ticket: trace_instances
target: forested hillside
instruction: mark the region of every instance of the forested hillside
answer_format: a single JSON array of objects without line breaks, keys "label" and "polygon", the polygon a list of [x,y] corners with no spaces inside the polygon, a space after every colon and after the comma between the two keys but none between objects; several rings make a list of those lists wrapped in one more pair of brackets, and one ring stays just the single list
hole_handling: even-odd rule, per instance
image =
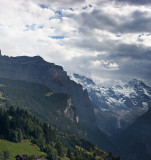
[{"label": "forested hillside", "polygon": [[47,155],[45,158],[52,160],[62,159],[79,160],[112,160],[117,160],[121,159],[119,157],[115,157],[110,153],[109,155],[106,153],[100,150],[97,146],[93,145],[89,142],[83,139],[78,139],[75,135],[71,135],[63,133],[58,131],[57,134],[54,130],[48,123],[40,123],[38,119],[36,117],[32,116],[26,111],[18,108],[15,110],[13,107],[7,106],[10,109],[6,110],[1,108],[0,111],[0,137],[1,139],[5,139],[13,142],[18,143],[22,142],[22,140],[26,139],[30,140],[33,144],[35,144],[39,146],[41,151],[47,153]]},{"label": "forested hillside", "polygon": [[[5,79],[0,78],[0,106],[4,108],[8,108],[8,106],[13,106],[24,109],[28,110],[31,113],[37,117],[43,122],[47,122],[49,123],[56,128],[60,130],[70,132],[76,134],[77,136],[84,137],[84,131],[80,126],[78,122],[78,116],[72,100],[69,95],[62,93],[53,93],[49,88],[44,86],[44,85],[33,83],[26,82],[22,81],[17,81]],[[62,124],[63,121],[63,126]]]}]

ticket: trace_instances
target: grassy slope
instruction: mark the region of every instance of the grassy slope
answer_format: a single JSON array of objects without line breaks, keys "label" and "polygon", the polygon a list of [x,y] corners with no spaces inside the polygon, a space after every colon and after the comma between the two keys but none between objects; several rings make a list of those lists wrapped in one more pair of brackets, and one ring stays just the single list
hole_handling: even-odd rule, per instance
[{"label": "grassy slope", "polygon": [[4,140],[0,140],[0,152],[6,150],[8,150],[10,152],[11,156],[10,160],[15,160],[15,156],[18,154],[22,154],[33,155],[40,156],[38,155],[43,155],[45,156],[46,154],[40,151],[39,147],[30,143],[29,141],[24,141],[21,143],[15,143]]}]

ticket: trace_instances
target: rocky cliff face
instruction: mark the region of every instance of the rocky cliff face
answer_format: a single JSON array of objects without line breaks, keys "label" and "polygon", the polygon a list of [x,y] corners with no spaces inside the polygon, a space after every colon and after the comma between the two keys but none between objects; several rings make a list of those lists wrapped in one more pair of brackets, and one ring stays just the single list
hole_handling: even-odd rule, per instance
[{"label": "rocky cliff face", "polygon": [[[85,128],[87,132],[87,136],[91,142],[97,143],[97,144],[102,146],[102,148],[112,150],[107,147],[110,146],[111,148],[111,145],[103,134],[98,130],[92,105],[90,99],[89,99],[87,91],[82,89],[82,86],[71,80],[61,66],[58,66],[52,63],[49,63],[45,61],[40,57],[39,56],[33,57],[28,57],[24,56],[20,57],[14,57],[0,56],[0,77],[5,78],[17,80],[22,80],[32,82],[41,83],[51,88],[54,92],[58,93],[63,92],[61,93],[66,93],[70,95],[76,108],[78,115],[79,119],[79,123]],[[70,109],[68,108],[65,112],[66,116],[71,116],[70,113]],[[98,136],[95,136],[97,131]]]},{"label": "rocky cliff face", "polygon": [[64,111],[64,116],[69,119],[73,122],[76,121],[78,123],[79,122],[79,118],[74,109],[74,106],[71,98],[67,99],[66,107]]}]

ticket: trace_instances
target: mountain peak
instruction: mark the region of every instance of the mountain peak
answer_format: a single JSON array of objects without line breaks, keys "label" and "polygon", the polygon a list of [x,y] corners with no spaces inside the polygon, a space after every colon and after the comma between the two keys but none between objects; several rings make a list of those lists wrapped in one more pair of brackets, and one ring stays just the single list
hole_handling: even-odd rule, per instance
[{"label": "mountain peak", "polygon": [[92,79],[90,79],[84,76],[82,76],[78,74],[75,73],[73,74],[74,78],[75,78],[83,82],[85,82],[89,85],[95,85],[95,84]]},{"label": "mountain peak", "polygon": [[141,80],[135,79],[133,79],[129,81],[128,84],[124,85],[127,87],[130,87],[135,88],[141,86],[145,86],[145,85]]},{"label": "mountain peak", "polygon": [[128,82],[130,83],[137,84],[138,85],[142,83],[142,81],[137,79],[132,79],[132,80]]}]

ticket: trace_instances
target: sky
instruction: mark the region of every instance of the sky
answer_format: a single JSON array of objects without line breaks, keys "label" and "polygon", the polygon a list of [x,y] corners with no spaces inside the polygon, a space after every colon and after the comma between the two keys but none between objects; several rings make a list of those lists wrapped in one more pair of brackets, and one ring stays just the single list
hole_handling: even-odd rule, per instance
[{"label": "sky", "polygon": [[76,73],[92,78],[96,81],[105,82],[110,82],[127,81],[135,78],[142,80],[146,83],[151,86],[151,0],[57,0],[53,1],[49,0],[0,0],[0,48],[3,55],[14,56],[23,56],[21,55],[34,56],[39,55],[47,61],[63,66],[65,71],[69,74]]}]

